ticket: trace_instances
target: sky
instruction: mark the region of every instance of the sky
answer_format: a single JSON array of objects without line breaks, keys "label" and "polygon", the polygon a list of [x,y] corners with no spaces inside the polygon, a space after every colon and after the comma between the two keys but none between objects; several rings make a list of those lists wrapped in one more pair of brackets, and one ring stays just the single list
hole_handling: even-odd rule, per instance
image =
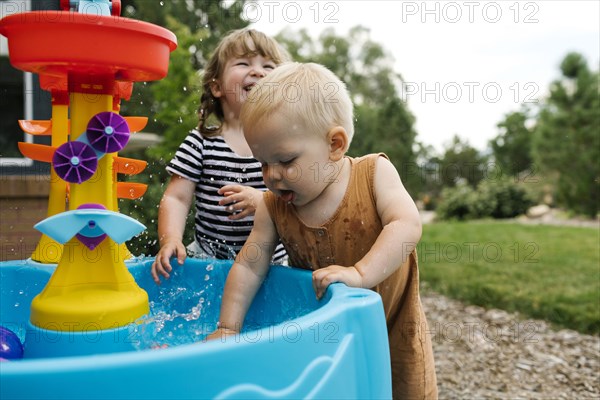
[{"label": "sky", "polygon": [[341,36],[357,24],[369,28],[372,40],[382,45],[394,60],[395,71],[401,74],[407,84],[406,92],[400,94],[416,118],[417,139],[441,152],[455,134],[483,152],[490,140],[499,134],[497,126],[507,113],[519,111],[522,104],[534,105],[545,97],[551,82],[560,77],[559,64],[568,52],[575,51],[584,55],[591,69],[598,70],[600,62],[600,0],[577,1],[555,0],[533,1],[402,1],[396,0],[374,1],[360,0],[316,1],[312,0],[282,1],[259,1],[243,10],[255,28],[273,36],[287,27],[295,31],[305,27],[315,39],[325,28],[332,28]]}]

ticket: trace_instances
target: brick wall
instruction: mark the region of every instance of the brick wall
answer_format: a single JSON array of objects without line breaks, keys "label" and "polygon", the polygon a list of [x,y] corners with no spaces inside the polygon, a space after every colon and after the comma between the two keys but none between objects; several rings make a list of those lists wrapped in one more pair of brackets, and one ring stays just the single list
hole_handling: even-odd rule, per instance
[{"label": "brick wall", "polygon": [[0,176],[0,261],[29,258],[35,249],[42,234],[33,228],[36,223],[46,218],[49,192],[49,176],[32,175],[28,176]]}]

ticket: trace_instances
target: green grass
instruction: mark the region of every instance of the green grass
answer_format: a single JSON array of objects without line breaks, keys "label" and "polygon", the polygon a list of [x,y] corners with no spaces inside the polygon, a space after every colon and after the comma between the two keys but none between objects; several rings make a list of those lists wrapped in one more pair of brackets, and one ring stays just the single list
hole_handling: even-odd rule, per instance
[{"label": "green grass", "polygon": [[529,225],[501,222],[483,221],[466,223],[446,222],[424,225],[423,236],[418,246],[419,264],[422,282],[435,291],[471,304],[519,312],[525,316],[545,320],[560,326],[591,334],[600,334],[600,230],[593,228]]}]

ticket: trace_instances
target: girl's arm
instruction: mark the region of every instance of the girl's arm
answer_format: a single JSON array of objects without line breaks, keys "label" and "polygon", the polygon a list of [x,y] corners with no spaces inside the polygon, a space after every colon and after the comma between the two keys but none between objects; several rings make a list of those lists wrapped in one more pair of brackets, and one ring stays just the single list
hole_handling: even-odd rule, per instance
[{"label": "girl's arm", "polygon": [[330,266],[313,272],[313,283],[318,299],[324,294],[330,283],[337,282],[342,282],[350,286],[368,288],[372,288],[387,278],[404,263],[415,248],[421,236],[422,230],[419,213],[414,202],[404,187],[396,170],[392,163],[385,158],[379,157],[376,162],[375,177],[374,185],[377,211],[382,223],[383,228],[374,244],[364,257],[351,267],[341,266]]},{"label": "girl's arm", "polygon": [[263,200],[261,198],[257,208],[252,231],[235,261],[228,275],[223,293],[218,330],[207,338],[212,339],[225,335],[240,332],[245,316],[253,299],[269,270],[271,259],[278,240],[278,235],[276,229]]},{"label": "girl's arm", "polygon": [[152,276],[155,282],[160,284],[160,274],[165,278],[169,278],[172,268],[170,264],[170,258],[175,255],[180,265],[185,261],[186,255],[186,249],[182,242],[187,218],[193,198],[196,184],[189,180],[177,175],[173,175],[162,198],[159,206],[158,227],[159,242],[161,247],[152,266],[151,271]]}]

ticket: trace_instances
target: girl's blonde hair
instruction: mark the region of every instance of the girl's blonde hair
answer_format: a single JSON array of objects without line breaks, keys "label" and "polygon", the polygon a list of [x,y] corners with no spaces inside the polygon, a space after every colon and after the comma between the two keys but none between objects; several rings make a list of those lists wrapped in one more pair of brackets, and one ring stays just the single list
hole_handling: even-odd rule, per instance
[{"label": "girl's blonde hair", "polygon": [[[222,76],[225,65],[231,58],[260,55],[269,59],[277,65],[290,60],[287,52],[272,38],[259,31],[245,28],[229,32],[220,42],[214,51],[203,72],[202,85],[203,92],[200,99],[200,105],[198,111],[199,120],[198,129],[201,134],[208,137],[218,135],[221,131],[224,115],[220,100],[214,97],[211,90],[211,85]],[[216,117],[218,124],[212,124],[208,121],[211,116]]]},{"label": "girl's blonde hair", "polygon": [[344,128],[348,136],[349,145],[354,134],[353,117],[353,105],[345,84],[332,72],[322,65],[313,63],[287,63],[280,66],[260,81],[252,89],[242,108],[240,117],[243,127],[257,126],[266,118],[277,115],[288,119],[292,125],[296,125],[296,121],[300,122],[307,128],[315,133],[325,135],[335,126],[340,126]]}]

